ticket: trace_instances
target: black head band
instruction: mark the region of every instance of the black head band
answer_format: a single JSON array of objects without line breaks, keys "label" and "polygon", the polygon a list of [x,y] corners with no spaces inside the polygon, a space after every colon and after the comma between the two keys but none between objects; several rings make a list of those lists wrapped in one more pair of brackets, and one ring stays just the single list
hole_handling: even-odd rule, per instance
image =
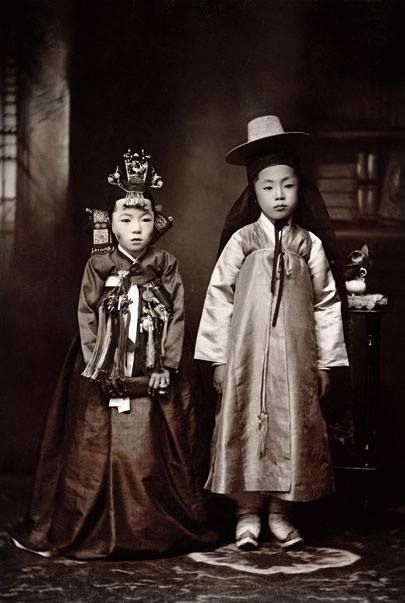
[{"label": "black head band", "polygon": [[293,167],[297,172],[299,165],[298,158],[291,154],[287,153],[275,153],[271,154],[265,155],[256,158],[251,161],[247,164],[247,173],[248,181],[252,182],[259,172],[265,168],[274,165],[287,165]]}]

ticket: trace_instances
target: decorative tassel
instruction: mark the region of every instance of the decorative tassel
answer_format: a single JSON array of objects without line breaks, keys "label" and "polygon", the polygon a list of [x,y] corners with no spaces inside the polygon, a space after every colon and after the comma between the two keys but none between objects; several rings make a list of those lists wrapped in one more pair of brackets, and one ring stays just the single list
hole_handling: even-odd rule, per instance
[{"label": "decorative tassel", "polygon": [[165,345],[167,336],[168,328],[168,321],[169,317],[166,311],[165,313],[163,325],[163,329],[161,339],[160,353],[162,358],[165,356]]},{"label": "decorative tassel", "polygon": [[106,367],[111,356],[111,349],[113,348],[114,332],[114,315],[109,315],[107,319],[106,330],[103,344],[103,348],[101,352],[100,357],[96,366],[93,374],[91,378],[97,380],[102,372],[105,376],[106,371]]},{"label": "decorative tassel", "polygon": [[149,317],[144,326],[144,329],[146,325],[147,334],[146,357],[146,369],[153,369],[155,366],[155,360],[156,362],[155,353],[154,328],[152,317]]},{"label": "decorative tassel", "polygon": [[[86,377],[104,383],[109,381],[114,382],[125,381],[127,365],[127,350],[130,321],[129,303],[128,294],[130,283],[130,271],[118,271],[119,283],[111,289],[100,305],[98,312],[98,327],[95,345],[91,358],[82,374]],[[170,295],[159,281],[153,281],[145,286],[142,296],[144,303],[140,327],[142,331],[146,333],[146,350],[145,367],[147,371],[161,371],[163,366],[162,361],[167,334],[169,321],[172,311]]]},{"label": "decorative tassel", "polygon": [[99,315],[99,327],[95,347],[91,358],[82,375],[91,379],[92,380],[97,380],[105,362],[105,358],[111,345],[111,333],[112,329],[111,320],[111,316],[106,317],[106,313],[104,308],[100,308]]},{"label": "decorative tassel", "polygon": [[112,366],[107,376],[112,380],[121,379],[125,379],[126,375],[126,346],[128,338],[128,334],[130,318],[128,312],[122,311],[118,314],[117,321],[117,344],[115,348]]},{"label": "decorative tassel", "polygon": [[128,279],[129,271],[118,271],[119,282],[105,298],[100,305],[98,313],[98,325],[96,341],[92,355],[82,375],[93,380],[125,378],[125,356],[129,325],[128,310],[129,303],[127,292],[129,283]]},{"label": "decorative tassel", "polygon": [[106,331],[106,313],[105,308],[103,304],[101,304],[98,311],[98,327],[96,340],[92,355],[82,374],[85,378],[92,378],[93,373],[95,372],[95,368],[98,363],[105,337]]},{"label": "decorative tassel", "polygon": [[126,375],[126,356],[128,339],[129,333],[129,329],[131,317],[129,312],[125,312],[121,317],[121,324],[119,346],[119,364],[120,378],[124,379]]},{"label": "decorative tassel", "polygon": [[156,341],[158,350],[157,353],[160,360],[160,364],[162,364],[161,361],[165,354],[165,350],[164,348],[167,335],[169,315],[167,310],[165,306],[161,303],[156,305],[153,309],[153,311],[158,320],[158,324]]},{"label": "decorative tassel", "polygon": [[259,458],[263,457],[265,453],[267,445],[268,423],[268,415],[266,411],[261,411],[258,417],[258,454]]}]

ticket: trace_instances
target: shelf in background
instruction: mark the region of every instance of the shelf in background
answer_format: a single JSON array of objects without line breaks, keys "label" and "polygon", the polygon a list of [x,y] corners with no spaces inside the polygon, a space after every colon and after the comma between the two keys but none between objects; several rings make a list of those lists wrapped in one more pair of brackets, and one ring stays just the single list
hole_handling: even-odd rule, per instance
[{"label": "shelf in background", "polygon": [[382,223],[370,221],[359,221],[352,222],[333,222],[335,232],[338,239],[346,238],[364,238],[387,239],[396,240],[401,239],[405,239],[405,224],[389,225]]},{"label": "shelf in background", "polygon": [[357,141],[365,141],[396,142],[405,141],[405,130],[321,130],[314,133],[314,138],[321,140],[336,140],[356,142]]}]

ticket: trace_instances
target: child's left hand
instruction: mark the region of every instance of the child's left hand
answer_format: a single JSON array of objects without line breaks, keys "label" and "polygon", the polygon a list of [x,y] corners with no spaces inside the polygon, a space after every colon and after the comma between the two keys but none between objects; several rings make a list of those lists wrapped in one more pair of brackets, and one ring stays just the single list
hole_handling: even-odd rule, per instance
[{"label": "child's left hand", "polygon": [[150,377],[149,384],[149,389],[150,393],[155,393],[159,389],[167,389],[170,384],[170,373],[168,369],[163,369],[159,372],[153,372]]},{"label": "child's left hand", "polygon": [[318,369],[318,374],[319,394],[319,398],[321,399],[329,392],[330,388],[330,376],[328,371],[324,370]]}]

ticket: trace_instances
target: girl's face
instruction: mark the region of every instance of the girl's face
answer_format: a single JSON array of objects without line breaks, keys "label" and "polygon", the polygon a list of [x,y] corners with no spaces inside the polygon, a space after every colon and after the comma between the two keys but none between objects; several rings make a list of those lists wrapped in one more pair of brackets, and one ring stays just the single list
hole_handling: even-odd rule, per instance
[{"label": "girl's face", "polygon": [[154,212],[150,200],[145,200],[145,206],[141,208],[137,207],[125,207],[125,199],[121,199],[116,202],[114,211],[112,215],[112,230],[118,242],[124,250],[131,255],[136,257],[146,249],[150,243],[152,239],[154,227]]},{"label": "girl's face", "polygon": [[293,167],[286,165],[273,165],[267,167],[260,171],[254,184],[255,191],[258,203],[262,211],[272,222],[287,219],[292,215],[298,203],[298,188],[299,182],[295,171]]}]

